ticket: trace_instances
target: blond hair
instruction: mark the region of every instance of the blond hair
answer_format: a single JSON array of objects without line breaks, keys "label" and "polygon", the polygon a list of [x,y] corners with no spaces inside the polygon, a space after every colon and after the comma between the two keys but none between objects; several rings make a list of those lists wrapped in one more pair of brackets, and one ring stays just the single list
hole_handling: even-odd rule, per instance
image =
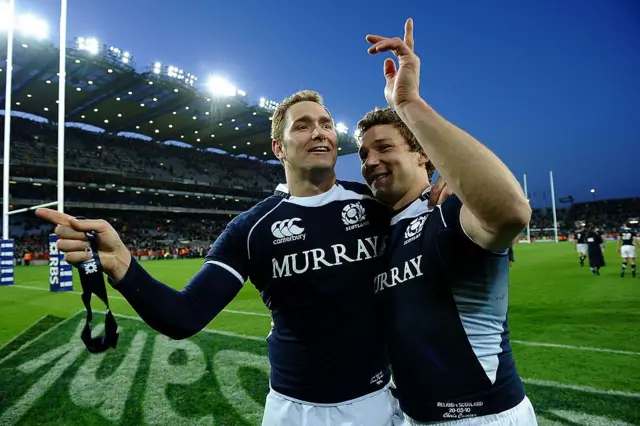
[{"label": "blond hair", "polygon": [[[409,146],[410,152],[416,152],[427,155],[414,135],[402,120],[394,109],[388,107],[383,109],[377,108],[367,113],[357,124],[356,128],[360,136],[357,140],[358,147],[361,143],[361,138],[364,133],[371,128],[378,125],[390,125],[396,128]],[[429,180],[431,180],[435,171],[435,168],[429,159],[426,165]]]},{"label": "blond hair", "polygon": [[298,92],[297,92],[283,100],[278,106],[274,112],[272,117],[271,132],[271,138],[277,140],[282,140],[284,135],[286,113],[290,107],[300,102],[306,102],[304,101],[314,102],[322,106],[327,112],[331,117],[331,115],[324,104],[322,96],[317,92],[310,90],[303,90]]}]

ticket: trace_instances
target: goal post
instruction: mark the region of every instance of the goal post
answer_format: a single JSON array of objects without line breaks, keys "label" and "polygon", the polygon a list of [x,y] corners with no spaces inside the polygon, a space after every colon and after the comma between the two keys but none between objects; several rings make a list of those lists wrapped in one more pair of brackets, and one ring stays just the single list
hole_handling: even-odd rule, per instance
[{"label": "goal post", "polygon": [[[520,243],[545,242],[559,242],[558,227],[557,210],[555,196],[555,188],[553,171],[549,171],[549,180],[551,200],[551,207],[550,211],[552,216],[552,226],[543,227],[537,226],[536,222],[535,224],[528,223],[525,231],[519,236],[518,241]],[[523,190],[527,199],[531,204],[531,199],[528,190],[528,184],[527,175],[526,172],[523,176]],[[546,207],[540,210],[546,210]]]},{"label": "goal post", "polygon": [[2,236],[0,256],[2,265],[0,273],[0,285],[14,285],[14,280],[15,248],[13,240],[10,239],[9,230],[9,173],[10,149],[12,86],[13,55],[14,21],[15,0],[9,0],[8,7],[7,49],[6,72],[5,102],[3,151],[3,199]]},{"label": "goal post", "polygon": [[[43,207],[57,206],[58,211],[63,212],[64,206],[64,140],[65,142],[66,58],[67,0],[61,0],[60,24],[58,90],[58,123],[57,142],[58,148],[57,159],[57,201],[44,203],[39,205],[9,211],[11,199],[9,190],[10,172],[12,92],[13,86],[13,49],[16,19],[15,8],[15,0],[9,0],[8,13],[6,73],[4,120],[3,185],[2,238],[0,242],[0,285],[13,285],[15,280],[14,272],[15,266],[15,242],[10,237],[10,216],[31,211]],[[49,263],[49,279],[50,291],[68,291],[73,290],[72,267],[64,261],[64,255],[57,250],[57,238],[56,234],[51,234],[48,241]]]}]

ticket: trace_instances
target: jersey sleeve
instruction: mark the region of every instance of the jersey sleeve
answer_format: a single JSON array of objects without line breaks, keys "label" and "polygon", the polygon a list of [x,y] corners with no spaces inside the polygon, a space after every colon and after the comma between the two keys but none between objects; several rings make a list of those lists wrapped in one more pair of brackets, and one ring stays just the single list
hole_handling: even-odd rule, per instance
[{"label": "jersey sleeve", "polygon": [[231,221],[221,235],[214,242],[205,259],[205,264],[214,265],[222,269],[239,281],[240,285],[244,284],[249,275],[248,242],[249,224],[242,214]]},{"label": "jersey sleeve", "polygon": [[495,256],[506,257],[510,249],[506,249],[500,252],[494,252],[484,249],[474,242],[462,227],[460,214],[463,203],[456,195],[450,195],[442,205],[436,206],[432,213],[433,217],[433,231],[437,235],[435,239],[439,255],[442,261],[447,264],[454,264],[462,259],[469,259],[469,256],[478,257],[491,257]]},{"label": "jersey sleeve", "polygon": [[239,293],[248,275],[248,261],[245,235],[241,221],[232,221],[225,231],[216,240],[200,270],[196,272],[182,290],[175,289],[150,275],[132,256],[130,266],[124,278],[119,283],[110,282],[115,289],[120,292],[138,314],[151,328],[173,339],[182,339],[190,337],[200,331],[220,313]]}]

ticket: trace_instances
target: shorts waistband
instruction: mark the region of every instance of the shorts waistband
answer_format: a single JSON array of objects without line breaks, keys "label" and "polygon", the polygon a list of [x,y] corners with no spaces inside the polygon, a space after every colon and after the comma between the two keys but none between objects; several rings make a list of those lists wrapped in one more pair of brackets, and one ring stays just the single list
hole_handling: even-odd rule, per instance
[{"label": "shorts waistband", "polygon": [[385,392],[389,389],[390,383],[387,383],[385,386],[375,391],[370,393],[350,400],[334,403],[317,403],[305,401],[288,396],[285,395],[276,391],[270,386],[270,393],[271,393],[281,398],[300,404],[313,406],[318,407],[333,407],[346,405],[356,403],[370,398],[378,395]]}]

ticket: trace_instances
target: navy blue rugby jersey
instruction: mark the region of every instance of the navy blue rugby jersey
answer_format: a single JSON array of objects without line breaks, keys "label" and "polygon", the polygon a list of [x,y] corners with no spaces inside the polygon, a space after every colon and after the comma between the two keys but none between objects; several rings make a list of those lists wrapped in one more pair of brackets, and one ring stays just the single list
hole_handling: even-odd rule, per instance
[{"label": "navy blue rugby jersey", "polygon": [[619,233],[619,237],[621,241],[621,245],[626,246],[624,245],[629,245],[633,246],[635,237],[633,232],[631,229],[627,228],[622,228]]},{"label": "navy blue rugby jersey", "polygon": [[390,372],[371,283],[377,272],[382,245],[389,228],[390,210],[374,199],[365,185],[338,181],[328,192],[310,197],[296,197],[289,195],[286,186],[280,184],[275,194],[234,219],[214,244],[207,257],[206,263],[215,264],[229,271],[243,283],[248,278],[259,291],[266,306],[271,310],[275,327],[267,339],[271,369],[271,387],[281,394],[305,401],[317,403],[335,403],[359,397],[384,387],[389,382]]},{"label": "navy blue rugby jersey", "polygon": [[507,252],[495,253],[482,249],[466,235],[460,224],[461,200],[451,195],[443,204],[432,210],[427,209],[428,192],[392,217],[390,235],[384,258],[388,269],[374,279],[375,293],[382,308],[384,329],[398,398],[402,409],[410,417],[421,422],[432,422],[494,414],[513,407],[523,400],[525,394],[512,357],[507,317],[508,303],[509,266]]}]

